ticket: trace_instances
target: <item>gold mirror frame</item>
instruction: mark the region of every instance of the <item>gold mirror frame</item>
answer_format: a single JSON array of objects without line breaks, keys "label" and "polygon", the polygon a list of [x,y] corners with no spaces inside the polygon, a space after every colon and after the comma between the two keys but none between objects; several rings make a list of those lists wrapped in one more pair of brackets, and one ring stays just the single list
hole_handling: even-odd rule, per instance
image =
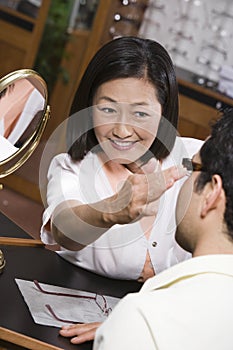
[{"label": "gold mirror frame", "polygon": [[50,108],[48,104],[48,95],[47,86],[44,80],[38,73],[33,70],[29,69],[22,69],[10,73],[4,77],[0,79],[0,92],[7,88],[10,85],[21,79],[27,79],[40,91],[42,88],[45,101],[43,114],[39,123],[37,127],[30,136],[18,150],[13,154],[4,160],[0,161],[0,178],[6,177],[14,172],[22,166],[32,154],[38,145],[45,128],[50,117]]}]

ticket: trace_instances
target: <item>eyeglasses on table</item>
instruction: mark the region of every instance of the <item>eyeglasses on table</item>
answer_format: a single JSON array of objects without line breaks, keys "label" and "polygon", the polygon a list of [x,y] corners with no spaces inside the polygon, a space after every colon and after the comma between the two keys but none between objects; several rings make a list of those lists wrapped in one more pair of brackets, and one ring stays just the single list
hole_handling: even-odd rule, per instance
[{"label": "eyeglasses on table", "polygon": [[[104,315],[104,316],[108,316],[112,310],[109,306],[108,308],[107,300],[104,296],[99,294],[95,294],[95,296],[79,295],[68,293],[57,292],[49,291],[45,290],[37,280],[33,280],[34,284],[38,290],[42,293],[49,295],[52,295],[66,297],[71,297],[80,299],[93,300]],[[83,323],[81,322],[76,322],[60,318],[61,317],[57,316],[56,311],[48,304],[45,305],[50,314],[57,320],[66,323]]]}]

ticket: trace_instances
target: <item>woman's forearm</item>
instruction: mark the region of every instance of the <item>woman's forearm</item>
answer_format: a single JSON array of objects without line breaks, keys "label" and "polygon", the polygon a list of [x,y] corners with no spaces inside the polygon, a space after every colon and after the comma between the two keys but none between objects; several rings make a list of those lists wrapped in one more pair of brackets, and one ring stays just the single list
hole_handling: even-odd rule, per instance
[{"label": "woman's forearm", "polygon": [[110,204],[111,200],[110,198],[99,202],[91,204],[81,204],[75,201],[68,201],[64,202],[57,207],[54,212],[51,219],[51,231],[57,243],[70,250],[79,250],[91,243],[92,243],[117,222],[113,221],[115,215],[111,215],[112,212]]}]

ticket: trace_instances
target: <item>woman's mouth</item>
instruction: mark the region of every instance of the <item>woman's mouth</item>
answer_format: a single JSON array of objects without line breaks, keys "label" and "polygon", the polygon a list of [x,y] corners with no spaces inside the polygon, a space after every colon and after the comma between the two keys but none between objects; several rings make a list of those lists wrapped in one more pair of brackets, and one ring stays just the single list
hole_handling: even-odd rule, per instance
[{"label": "woman's mouth", "polygon": [[134,148],[134,146],[137,141],[127,141],[113,140],[109,140],[114,148],[121,151],[130,150],[133,146]]}]

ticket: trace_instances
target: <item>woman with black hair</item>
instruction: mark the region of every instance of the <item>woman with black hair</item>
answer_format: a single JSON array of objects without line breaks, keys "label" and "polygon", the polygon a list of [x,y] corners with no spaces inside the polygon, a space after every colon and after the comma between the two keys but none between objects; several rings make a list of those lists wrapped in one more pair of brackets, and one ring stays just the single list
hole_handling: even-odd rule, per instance
[{"label": "woman with black hair", "polygon": [[176,244],[174,238],[175,227],[174,216],[176,197],[183,181],[174,182],[186,173],[179,166],[182,162],[182,158],[192,156],[201,146],[200,140],[177,137],[178,107],[178,89],[173,64],[166,50],[156,41],[132,37],[122,37],[109,42],[98,51],[86,69],[75,96],[72,106],[67,130],[68,153],[60,154],[53,159],[48,174],[47,208],[43,216],[42,239],[47,244],[59,243],[62,248],[59,254],[74,264],[103,275],[115,278],[144,281],[148,278],[183,259],[188,256]]}]

